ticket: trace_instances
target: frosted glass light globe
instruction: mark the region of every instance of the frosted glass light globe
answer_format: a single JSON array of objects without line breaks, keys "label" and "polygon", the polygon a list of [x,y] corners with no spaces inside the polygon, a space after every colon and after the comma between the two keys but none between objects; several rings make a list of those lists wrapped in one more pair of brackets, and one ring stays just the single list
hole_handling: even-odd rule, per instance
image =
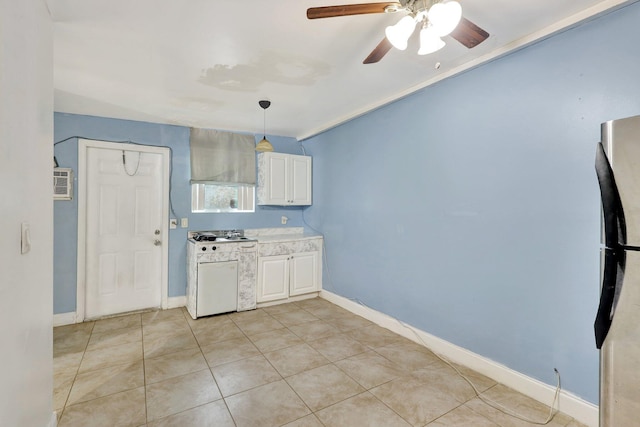
[{"label": "frosted glass light globe", "polygon": [[462,15],[462,9],[460,4],[456,1],[451,1],[444,3],[436,3],[428,10],[428,18],[432,26],[435,33],[440,37],[444,37],[452,32],[460,22]]},{"label": "frosted glass light globe", "polygon": [[405,16],[397,23],[395,25],[386,27],[385,34],[390,43],[397,49],[404,50],[407,48],[408,40],[415,29],[415,19],[411,16]]},{"label": "frosted glass light globe", "polygon": [[418,55],[425,55],[436,52],[445,46],[445,42],[439,38],[433,29],[430,25],[429,27],[424,27],[420,32],[420,47],[418,51]]}]

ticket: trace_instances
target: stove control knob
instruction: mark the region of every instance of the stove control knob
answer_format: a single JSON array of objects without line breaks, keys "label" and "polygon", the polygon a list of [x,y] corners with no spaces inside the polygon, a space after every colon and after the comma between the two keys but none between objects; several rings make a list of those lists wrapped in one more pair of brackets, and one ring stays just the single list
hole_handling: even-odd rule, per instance
[{"label": "stove control knob", "polygon": [[206,251],[207,249],[204,245],[201,249],[202,251]]},{"label": "stove control knob", "polygon": [[212,246],[212,250],[216,251],[215,250],[218,248],[216,246]]}]

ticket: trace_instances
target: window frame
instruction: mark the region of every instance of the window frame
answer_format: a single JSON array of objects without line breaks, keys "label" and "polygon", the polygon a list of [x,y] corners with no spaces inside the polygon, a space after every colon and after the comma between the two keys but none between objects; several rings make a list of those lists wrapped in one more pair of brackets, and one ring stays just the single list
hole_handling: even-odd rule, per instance
[{"label": "window frame", "polygon": [[[191,213],[254,213],[256,204],[255,197],[256,193],[255,189],[255,185],[241,184],[215,183],[196,182],[191,184]],[[204,207],[206,186],[223,187],[234,187],[238,188],[238,207],[225,209],[218,208],[214,209],[208,209]]]}]

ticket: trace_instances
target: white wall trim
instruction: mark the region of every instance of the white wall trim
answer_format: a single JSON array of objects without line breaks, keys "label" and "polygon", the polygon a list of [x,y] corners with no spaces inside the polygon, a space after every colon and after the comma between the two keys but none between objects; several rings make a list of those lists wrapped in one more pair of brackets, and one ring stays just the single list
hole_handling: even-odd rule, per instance
[{"label": "white wall trim", "polygon": [[48,427],[57,427],[57,412],[55,411],[53,411],[52,416],[47,426]]},{"label": "white wall trim", "polygon": [[53,325],[54,327],[72,324],[81,322],[82,320],[78,321],[76,312],[69,312],[65,313],[53,314]]},{"label": "white wall trim", "polygon": [[186,300],[187,302],[186,296],[178,296],[176,297],[169,297],[167,300],[167,304],[166,309],[170,309],[182,307],[186,306]]},{"label": "white wall trim", "polygon": [[[53,327],[68,325],[78,323],[82,323],[84,320],[78,316],[76,312],[69,312],[65,313],[53,314]],[[167,297],[167,307],[161,309],[171,309],[186,306],[186,296],[180,296],[176,297]],[[149,310],[143,310],[139,312],[144,312]]]},{"label": "white wall trim", "polygon": [[[390,316],[328,291],[322,289],[320,297],[369,320],[417,343],[423,345],[452,362],[466,366],[494,380],[547,405],[554,400],[555,386],[551,386],[463,348],[406,324]],[[558,406],[560,411],[591,427],[597,427],[599,422],[599,407],[561,389]]]}]

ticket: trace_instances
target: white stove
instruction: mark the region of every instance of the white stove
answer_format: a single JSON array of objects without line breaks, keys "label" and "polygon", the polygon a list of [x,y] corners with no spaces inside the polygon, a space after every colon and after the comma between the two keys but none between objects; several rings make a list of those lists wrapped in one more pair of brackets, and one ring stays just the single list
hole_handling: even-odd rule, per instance
[{"label": "white stove", "polygon": [[244,236],[244,230],[239,230],[236,229],[232,230],[224,230],[202,231],[188,231],[188,239],[204,252],[208,250],[217,250],[216,245],[220,244],[250,242],[256,242],[256,240]]},{"label": "white stove", "polygon": [[193,318],[234,311],[246,310],[255,308],[255,281],[257,257],[257,240],[244,237],[244,230],[215,230],[211,231],[188,231],[187,260],[188,279],[187,284],[187,308]]}]

